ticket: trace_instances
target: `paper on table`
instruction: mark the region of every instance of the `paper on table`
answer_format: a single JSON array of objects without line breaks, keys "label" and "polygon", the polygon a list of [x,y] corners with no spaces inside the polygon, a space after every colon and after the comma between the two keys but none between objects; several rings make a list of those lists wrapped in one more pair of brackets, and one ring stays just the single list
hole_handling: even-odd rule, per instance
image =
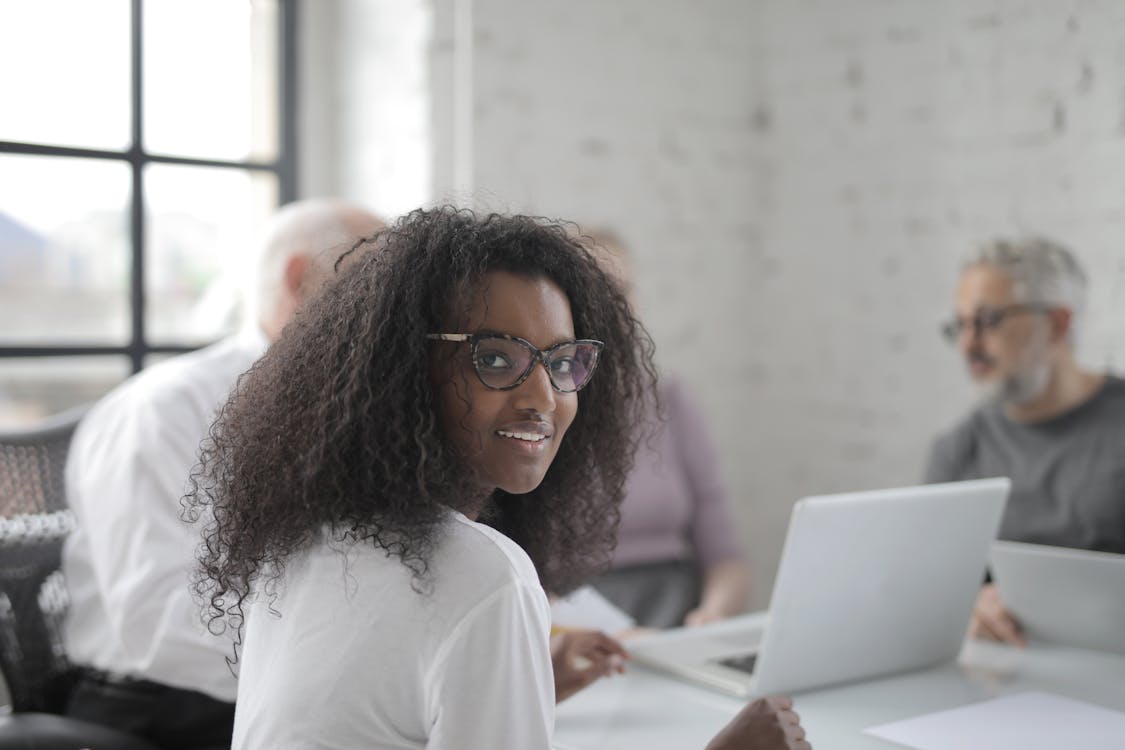
[{"label": "paper on table", "polygon": [[557,626],[596,629],[611,634],[634,627],[637,623],[628,615],[619,609],[590,586],[583,586],[562,599],[556,601],[551,605],[552,623]]},{"label": "paper on table", "polygon": [[998,748],[1019,748],[1023,750],[1053,750],[1072,747],[1107,748],[1125,746],[1125,714],[1090,704],[1046,693],[1028,692],[865,729],[865,733],[918,750],[994,750]]}]

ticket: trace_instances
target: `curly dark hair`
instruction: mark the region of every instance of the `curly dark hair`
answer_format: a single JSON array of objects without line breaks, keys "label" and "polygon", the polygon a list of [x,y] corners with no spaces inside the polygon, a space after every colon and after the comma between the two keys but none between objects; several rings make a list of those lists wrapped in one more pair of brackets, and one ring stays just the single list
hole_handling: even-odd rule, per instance
[{"label": "curly dark hair", "polygon": [[[536,217],[486,215],[445,207],[415,211],[357,246],[337,264],[337,277],[296,315],[269,350],[242,379],[212,429],[186,500],[189,519],[207,518],[195,590],[208,602],[211,628],[242,627],[243,603],[255,585],[274,592],[289,559],[327,533],[330,543],[370,543],[399,558],[423,583],[446,508],[463,509],[480,497],[480,487],[442,430],[426,335],[469,306],[472,293],[492,271],[553,280],[569,298],[576,337],[602,339],[606,346],[594,378],[579,394],[579,410],[539,488],[523,496],[495,490],[480,518],[511,538],[528,553],[548,591],[566,592],[603,567],[613,546],[624,484],[643,419],[643,401],[654,392],[653,343],[618,289],[567,225]],[[441,347],[452,357],[463,347]]]}]

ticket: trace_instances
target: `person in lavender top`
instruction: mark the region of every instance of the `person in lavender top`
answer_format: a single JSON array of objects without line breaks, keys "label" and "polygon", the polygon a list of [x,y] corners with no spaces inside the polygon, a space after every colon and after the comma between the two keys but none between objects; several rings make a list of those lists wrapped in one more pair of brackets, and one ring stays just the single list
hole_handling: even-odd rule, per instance
[{"label": "person in lavender top", "polygon": [[[741,613],[747,601],[749,573],[735,533],[729,495],[721,475],[716,447],[711,437],[703,413],[679,378],[664,376],[659,386],[659,404],[649,403],[647,419],[653,437],[642,442],[626,485],[617,542],[610,570],[591,582],[595,589],[646,628],[705,624]],[[612,233],[599,231],[591,235],[599,261],[632,299],[631,257]]]}]

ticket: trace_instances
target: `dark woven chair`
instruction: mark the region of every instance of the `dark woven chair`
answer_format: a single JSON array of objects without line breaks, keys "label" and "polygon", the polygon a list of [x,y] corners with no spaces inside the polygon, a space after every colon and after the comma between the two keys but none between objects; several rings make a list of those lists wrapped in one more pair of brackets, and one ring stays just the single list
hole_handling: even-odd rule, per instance
[{"label": "dark woven chair", "polygon": [[60,567],[62,544],[75,522],[66,504],[63,475],[70,438],[86,409],[80,408],[59,415],[26,430],[0,432],[0,665],[9,693],[12,714],[0,718],[0,750],[76,750],[83,749],[156,750],[146,742],[106,728],[57,715],[63,712],[72,682],[72,670],[62,647],[61,629],[67,601]]}]

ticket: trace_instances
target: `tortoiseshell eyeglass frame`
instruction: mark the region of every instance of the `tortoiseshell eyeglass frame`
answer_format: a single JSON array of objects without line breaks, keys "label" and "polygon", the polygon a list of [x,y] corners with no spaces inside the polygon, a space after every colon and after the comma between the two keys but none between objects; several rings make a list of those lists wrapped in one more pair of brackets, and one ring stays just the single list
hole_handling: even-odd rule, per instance
[{"label": "tortoiseshell eyeglass frame", "polygon": [[[605,342],[591,339],[581,339],[562,342],[553,346],[546,350],[540,350],[524,338],[502,333],[433,333],[426,336],[428,340],[470,344],[472,361],[475,372],[482,385],[491,390],[503,391],[515,389],[526,381],[537,363],[541,363],[547,371],[552,387],[557,391],[563,393],[575,393],[588,385],[596,369]],[[478,357],[478,347],[480,343],[491,339],[500,339],[517,343],[529,351],[532,355],[528,365],[515,382],[504,386],[495,386],[488,383],[481,372]],[[585,381],[576,388],[564,388],[559,386],[551,368],[551,358],[561,348],[575,345],[587,345],[593,347],[595,353],[593,362]]]}]

